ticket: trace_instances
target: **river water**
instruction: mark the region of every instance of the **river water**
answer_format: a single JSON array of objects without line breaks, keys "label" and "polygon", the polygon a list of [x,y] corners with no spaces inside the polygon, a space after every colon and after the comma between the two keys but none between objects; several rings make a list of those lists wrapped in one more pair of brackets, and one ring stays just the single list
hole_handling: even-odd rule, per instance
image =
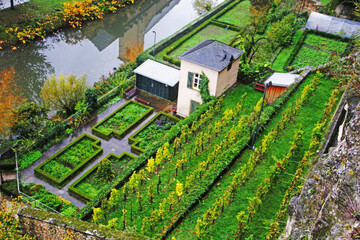
[{"label": "river water", "polygon": [[117,13],[107,15],[103,19],[84,24],[82,28],[74,29],[64,29],[55,34],[20,47],[16,50],[0,51],[0,71],[14,66],[17,76],[17,83],[23,96],[36,102],[41,102],[40,91],[46,79],[53,73],[57,75],[61,73],[65,75],[72,74],[78,76],[87,74],[87,82],[90,87],[103,75],[107,75],[115,70],[112,69],[124,63],[123,57],[127,46],[132,43],[141,42],[146,50],[154,44],[154,40],[158,42],[175,32],[198,17],[192,5],[192,0],[139,0],[133,5],[120,9]]}]

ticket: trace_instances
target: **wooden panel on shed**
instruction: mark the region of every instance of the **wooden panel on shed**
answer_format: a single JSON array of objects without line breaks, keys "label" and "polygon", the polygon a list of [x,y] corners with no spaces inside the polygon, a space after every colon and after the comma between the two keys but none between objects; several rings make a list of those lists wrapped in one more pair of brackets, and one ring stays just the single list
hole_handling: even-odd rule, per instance
[{"label": "wooden panel on shed", "polygon": [[272,86],[268,87],[267,88],[265,99],[268,104],[270,104],[277,99],[277,97],[281,95],[286,89],[286,87]]}]

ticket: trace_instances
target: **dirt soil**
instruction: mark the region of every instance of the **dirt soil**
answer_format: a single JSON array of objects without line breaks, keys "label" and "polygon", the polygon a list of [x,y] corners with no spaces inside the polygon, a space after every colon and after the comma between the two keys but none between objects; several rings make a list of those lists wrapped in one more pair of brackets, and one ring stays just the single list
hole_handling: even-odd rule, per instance
[{"label": "dirt soil", "polygon": [[154,108],[157,112],[161,111],[167,113],[171,113],[171,110],[172,106],[177,102],[175,101],[171,102],[171,101],[159,97],[146,92],[138,89],[135,95],[135,97],[137,97],[146,101],[150,102],[150,106]]}]

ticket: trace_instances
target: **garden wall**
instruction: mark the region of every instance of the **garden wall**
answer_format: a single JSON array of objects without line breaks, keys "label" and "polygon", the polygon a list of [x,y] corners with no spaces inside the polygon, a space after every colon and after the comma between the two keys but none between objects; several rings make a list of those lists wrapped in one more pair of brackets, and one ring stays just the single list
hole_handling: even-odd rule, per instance
[{"label": "garden wall", "polygon": [[135,239],[133,240],[149,239],[142,236],[139,236],[132,233],[126,233],[111,229],[99,226],[94,224],[52,213],[30,207],[26,207],[18,213],[21,228],[23,232],[29,235],[36,236],[38,240],[45,239],[77,239],[81,240],[114,239]]}]

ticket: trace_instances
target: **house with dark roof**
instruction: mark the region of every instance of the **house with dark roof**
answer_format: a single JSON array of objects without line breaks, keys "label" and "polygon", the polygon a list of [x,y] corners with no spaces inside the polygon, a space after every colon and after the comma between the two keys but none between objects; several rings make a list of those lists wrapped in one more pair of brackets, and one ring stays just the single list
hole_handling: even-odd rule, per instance
[{"label": "house with dark roof", "polygon": [[200,92],[201,77],[204,73],[209,80],[209,91],[211,96],[217,97],[221,95],[236,82],[237,78],[240,57],[244,50],[237,49],[215,40],[204,40],[181,55],[179,57],[181,61],[179,87],[177,102],[177,114],[184,117],[189,116],[194,111],[196,107],[202,103]]}]

